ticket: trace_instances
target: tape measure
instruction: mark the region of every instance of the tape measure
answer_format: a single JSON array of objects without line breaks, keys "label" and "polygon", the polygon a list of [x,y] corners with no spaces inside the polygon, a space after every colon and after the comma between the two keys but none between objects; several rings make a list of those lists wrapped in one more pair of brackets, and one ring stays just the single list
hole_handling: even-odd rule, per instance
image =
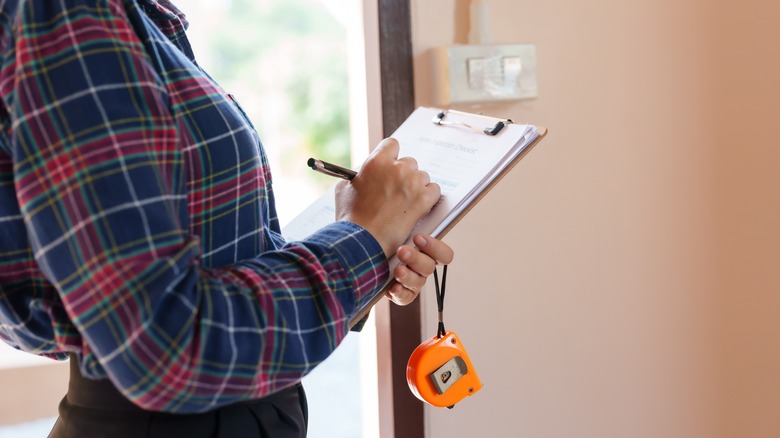
[{"label": "tape measure", "polygon": [[443,273],[441,291],[439,287],[438,274],[434,270],[434,275],[439,313],[439,322],[437,335],[424,342],[415,349],[410,357],[407,367],[406,376],[411,392],[419,399],[434,406],[453,408],[455,404],[466,397],[474,394],[482,388],[482,384],[462,343],[455,333],[444,329],[443,318],[443,305],[447,268],[445,264]]},{"label": "tape measure", "polygon": [[461,341],[454,332],[449,331],[442,337],[435,336],[423,343],[414,350],[408,362],[406,375],[409,386],[413,394],[419,399],[437,407],[446,407],[450,408],[467,396],[471,396],[482,388],[482,384]]}]

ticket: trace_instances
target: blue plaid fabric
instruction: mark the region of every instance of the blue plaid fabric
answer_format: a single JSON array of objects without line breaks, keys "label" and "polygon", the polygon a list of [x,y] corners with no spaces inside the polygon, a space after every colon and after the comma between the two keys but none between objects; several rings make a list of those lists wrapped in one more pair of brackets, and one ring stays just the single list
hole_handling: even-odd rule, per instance
[{"label": "blue plaid fabric", "polygon": [[260,397],[293,385],[328,356],[348,332],[348,320],[388,279],[387,263],[380,246],[366,231],[351,223],[336,223],[299,242],[286,243],[279,232],[269,167],[258,135],[233,98],[197,67],[185,35],[186,22],[181,12],[165,0],[0,0],[0,324],[0,338],[21,350],[58,359],[76,353],[84,375],[95,378],[109,377],[121,392],[139,406],[151,410],[185,413],[206,411],[229,403]]}]

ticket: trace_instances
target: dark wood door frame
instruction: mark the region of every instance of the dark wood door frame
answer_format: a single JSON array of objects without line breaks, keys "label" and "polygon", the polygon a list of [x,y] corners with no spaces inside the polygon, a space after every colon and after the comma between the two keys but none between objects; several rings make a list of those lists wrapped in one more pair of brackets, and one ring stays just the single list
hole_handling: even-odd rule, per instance
[{"label": "dark wood door frame", "polygon": [[[404,0],[378,0],[378,7],[381,88],[383,119],[383,135],[389,137],[411,113],[415,108],[411,19],[411,2]],[[404,307],[390,305],[389,326],[378,330],[388,330],[391,343],[392,401],[392,419],[382,418],[387,412],[380,413],[380,421],[392,421],[395,438],[424,438],[423,404],[411,394],[405,379],[407,361],[413,350],[419,345],[421,334],[421,319],[419,299],[411,304]],[[389,395],[380,392],[380,397]]]}]

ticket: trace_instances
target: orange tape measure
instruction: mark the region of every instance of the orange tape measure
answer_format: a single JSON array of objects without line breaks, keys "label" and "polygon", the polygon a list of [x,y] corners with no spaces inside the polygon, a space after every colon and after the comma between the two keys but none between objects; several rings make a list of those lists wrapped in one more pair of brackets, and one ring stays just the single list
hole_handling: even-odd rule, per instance
[{"label": "orange tape measure", "polygon": [[434,270],[434,275],[439,313],[438,331],[436,336],[424,342],[414,350],[407,365],[406,378],[411,391],[417,398],[434,406],[452,408],[457,403],[467,396],[471,396],[482,388],[482,384],[462,343],[455,333],[444,329],[443,318],[443,305],[447,268],[445,264],[443,272],[441,291],[439,289],[438,273]]},{"label": "orange tape measure", "polygon": [[482,384],[461,341],[454,332],[449,331],[442,337],[435,336],[423,343],[414,350],[408,362],[406,375],[409,386],[413,394],[419,399],[437,407],[446,407],[450,408],[467,396],[471,396],[482,388]]}]

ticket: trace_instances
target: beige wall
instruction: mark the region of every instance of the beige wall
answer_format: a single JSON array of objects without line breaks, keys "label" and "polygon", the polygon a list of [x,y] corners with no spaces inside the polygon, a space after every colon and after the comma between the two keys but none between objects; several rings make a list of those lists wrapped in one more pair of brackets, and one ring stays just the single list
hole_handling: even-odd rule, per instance
[{"label": "beige wall", "polygon": [[[426,409],[428,436],[619,437],[780,437],[780,127],[780,4],[769,1],[656,0],[652,1],[490,0],[496,42],[537,44],[539,99],[513,104],[462,108],[547,126],[550,135],[445,239],[458,251],[450,273],[445,322],[461,336],[485,385],[481,392],[450,410]],[[432,105],[427,49],[466,40],[468,0],[413,0],[416,91],[419,105]],[[430,289],[425,304],[424,330],[435,333],[433,302]]]},{"label": "beige wall", "polygon": [[49,419],[58,416],[57,406],[66,393],[68,380],[69,366],[65,362],[46,365],[0,369],[0,423],[0,427],[17,424],[44,418]]},{"label": "beige wall", "polygon": [[715,28],[734,27],[734,32],[717,32],[719,60],[725,55],[729,60],[723,73],[718,76],[717,90],[722,90],[717,122],[718,142],[717,192],[721,197],[717,212],[719,219],[718,254],[719,294],[721,305],[721,336],[724,355],[722,376],[727,404],[722,414],[729,436],[780,437],[780,291],[780,135],[780,26],[780,4],[773,2],[762,3],[756,0],[734,5],[717,2]]}]

